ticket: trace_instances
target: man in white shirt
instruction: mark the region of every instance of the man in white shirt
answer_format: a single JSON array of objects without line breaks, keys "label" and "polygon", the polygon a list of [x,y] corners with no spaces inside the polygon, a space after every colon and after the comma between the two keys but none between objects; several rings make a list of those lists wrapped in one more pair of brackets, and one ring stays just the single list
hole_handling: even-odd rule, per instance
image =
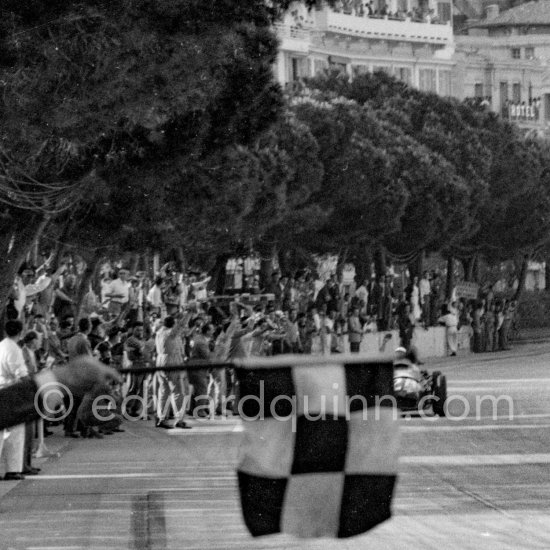
[{"label": "man in white shirt", "polygon": [[[185,348],[182,336],[182,331],[189,318],[183,316],[177,324],[174,317],[168,316],[164,318],[163,325],[156,331],[155,342],[157,356],[156,365],[159,369],[159,380],[157,402],[157,415],[156,427],[168,429],[177,428],[188,428],[187,424],[183,420],[188,401],[189,392],[187,372],[183,371],[162,371],[160,367],[169,366],[182,366],[186,359]],[[166,420],[171,408],[177,423],[172,425]]]},{"label": "man in white shirt", "polygon": [[203,273],[201,280],[191,283],[192,288],[193,287],[195,298],[198,301],[204,301],[208,298],[207,291],[207,285],[211,279],[206,273]]},{"label": "man in white shirt", "polygon": [[[23,324],[17,320],[9,320],[4,327],[6,336],[0,343],[0,388],[11,385],[29,375],[25,362],[22,350],[17,343],[23,330]],[[20,424],[7,430],[0,431],[0,458],[4,458],[7,468],[5,480],[15,480],[24,479],[23,471],[23,460],[25,437],[25,424]]]},{"label": "man in white shirt", "polygon": [[110,301],[108,295],[111,291],[111,285],[112,281],[111,277],[110,272],[106,271],[102,276],[100,283],[101,291],[100,289],[101,297],[100,295],[101,303],[101,307],[107,309]]},{"label": "man in white shirt", "polygon": [[120,269],[116,278],[111,281],[109,291],[105,294],[110,299],[109,310],[112,314],[117,315],[121,312],[122,308],[128,304],[131,283],[128,279],[129,274],[128,270]]},{"label": "man in white shirt", "polygon": [[146,299],[148,305],[152,311],[160,316],[162,307],[163,306],[162,291],[163,280],[162,277],[157,277],[153,285],[148,292]]},{"label": "man in white shirt", "polygon": [[368,296],[369,298],[368,285],[369,282],[367,278],[356,290],[354,296],[360,300],[360,314],[366,315],[367,312]]},{"label": "man in white shirt", "polygon": [[189,294],[191,286],[189,280],[189,278],[185,273],[182,278],[181,286],[180,303],[180,307],[184,309],[186,308],[188,301]]}]

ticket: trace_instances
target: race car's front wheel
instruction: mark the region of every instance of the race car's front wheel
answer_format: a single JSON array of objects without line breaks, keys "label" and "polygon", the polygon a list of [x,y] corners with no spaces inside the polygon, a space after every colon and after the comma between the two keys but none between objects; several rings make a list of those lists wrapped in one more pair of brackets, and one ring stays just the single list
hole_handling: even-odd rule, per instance
[{"label": "race car's front wheel", "polygon": [[432,405],[433,411],[435,415],[441,416],[445,416],[446,412],[445,408],[445,404],[447,397],[447,390],[446,377],[437,371],[432,374],[432,390],[434,398]]}]

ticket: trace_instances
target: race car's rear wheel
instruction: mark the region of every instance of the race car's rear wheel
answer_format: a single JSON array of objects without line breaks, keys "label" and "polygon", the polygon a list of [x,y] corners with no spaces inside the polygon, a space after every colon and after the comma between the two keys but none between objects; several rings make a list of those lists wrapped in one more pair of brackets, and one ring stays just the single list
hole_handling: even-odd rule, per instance
[{"label": "race car's rear wheel", "polygon": [[434,397],[432,404],[433,411],[435,415],[441,416],[445,416],[446,411],[445,408],[445,404],[447,397],[447,390],[446,377],[437,371],[432,374],[432,390]]}]

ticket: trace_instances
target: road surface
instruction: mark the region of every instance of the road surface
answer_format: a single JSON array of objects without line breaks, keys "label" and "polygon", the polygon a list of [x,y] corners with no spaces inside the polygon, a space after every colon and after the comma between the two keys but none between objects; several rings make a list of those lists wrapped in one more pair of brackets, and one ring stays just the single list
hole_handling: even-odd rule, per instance
[{"label": "road surface", "polygon": [[56,435],[46,441],[50,447],[61,447],[61,457],[44,461],[41,475],[21,482],[0,482],[0,549],[35,550],[123,549],[128,550],[284,549],[351,550],[366,548],[388,550],[515,549],[550,549],[550,344],[534,344],[506,352],[446,360],[426,365],[431,370],[437,368],[447,374],[451,399],[449,419],[403,418],[402,422],[402,454],[393,518],[367,535],[343,541],[298,541],[282,536],[263,539],[250,539],[240,517],[234,470],[242,428],[237,420],[202,423],[194,429],[166,431],[154,428],[151,422],[125,424],[126,432],[100,440],[68,440]]}]

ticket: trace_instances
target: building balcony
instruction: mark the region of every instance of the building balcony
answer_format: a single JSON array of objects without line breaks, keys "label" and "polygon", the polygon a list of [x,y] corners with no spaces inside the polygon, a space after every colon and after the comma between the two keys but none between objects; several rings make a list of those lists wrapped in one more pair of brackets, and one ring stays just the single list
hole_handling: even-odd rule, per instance
[{"label": "building balcony", "polygon": [[451,45],[453,41],[453,31],[450,23],[442,24],[413,21],[409,18],[399,19],[391,19],[387,16],[381,17],[366,16],[362,17],[356,15],[336,12],[328,9],[315,12],[315,30],[342,34],[349,36],[382,40],[392,40],[402,42],[408,42],[436,44],[443,46]]},{"label": "building balcony", "polygon": [[306,52],[312,41],[312,37],[330,33],[343,36],[382,41],[392,41],[404,43],[428,44],[443,47],[454,45],[453,29],[450,23],[443,24],[414,21],[407,17],[400,18],[384,16],[360,16],[352,14],[334,11],[326,8],[309,12],[307,19],[287,17],[283,23],[279,23],[275,27],[283,49],[299,52]]},{"label": "building balcony", "polygon": [[276,33],[281,43],[281,47],[283,50],[306,53],[308,52],[312,37],[312,33],[311,29],[289,24],[277,23],[275,26]]}]

